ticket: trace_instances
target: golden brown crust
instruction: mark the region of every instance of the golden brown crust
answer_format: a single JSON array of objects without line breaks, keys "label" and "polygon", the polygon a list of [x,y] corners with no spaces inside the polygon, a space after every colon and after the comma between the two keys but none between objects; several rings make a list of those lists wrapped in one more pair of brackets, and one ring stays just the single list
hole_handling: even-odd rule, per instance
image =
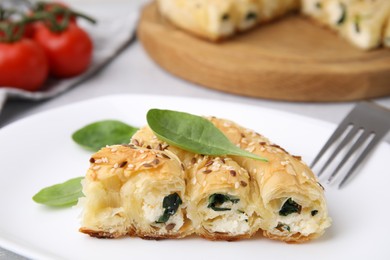
[{"label": "golden brown crust", "polygon": [[[281,147],[272,143],[261,135],[227,120],[213,118],[209,119],[234,143],[251,152],[267,158],[270,162],[263,162],[235,156],[229,157],[224,156],[216,157],[199,155],[184,151],[160,141],[148,127],[143,128],[134,135],[130,145],[112,146],[104,148],[92,156],[90,168],[87,173],[85,189],[87,193],[86,200],[98,195],[101,200],[99,206],[104,205],[103,210],[92,205],[84,226],[79,231],[98,238],[115,238],[123,236],[133,236],[148,240],[177,239],[196,234],[206,239],[232,241],[251,238],[258,231],[268,238],[289,243],[300,243],[311,240],[321,235],[324,229],[329,225],[322,187],[318,185],[314,175],[298,156],[293,156]],[[173,190],[177,190],[184,202],[179,211],[183,218],[180,224],[174,229],[177,222],[157,223],[156,219],[162,214],[152,210],[162,203],[150,204],[144,199],[147,194],[172,194],[172,189],[167,188],[167,183],[175,184]],[[278,202],[289,197],[303,201],[302,210],[308,217],[313,207],[320,212],[314,216],[300,219],[296,222],[311,222],[315,227],[307,232],[307,227],[294,227],[294,223],[280,216]],[[211,194],[227,194],[239,202],[228,201],[228,211],[215,209],[209,205]],[[111,203],[118,193],[125,204]],[[144,207],[146,203],[153,214],[146,215]],[[106,218],[95,221],[95,212]],[[107,217],[115,220],[106,226]],[[141,196],[135,197],[133,193],[141,191]],[[287,229],[280,229],[279,223],[285,225]],[[229,224],[241,225],[232,229]],[[153,186],[153,192],[144,191]],[[106,205],[107,201],[112,201]]]}]

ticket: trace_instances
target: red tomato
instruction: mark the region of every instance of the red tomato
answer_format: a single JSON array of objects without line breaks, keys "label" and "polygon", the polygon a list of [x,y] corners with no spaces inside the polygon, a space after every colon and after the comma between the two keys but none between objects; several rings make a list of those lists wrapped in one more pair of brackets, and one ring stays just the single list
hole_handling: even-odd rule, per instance
[{"label": "red tomato", "polygon": [[0,43],[0,86],[7,86],[32,91],[38,90],[42,86],[48,75],[48,61],[42,48],[30,39],[22,39],[13,43]]},{"label": "red tomato", "polygon": [[43,24],[37,24],[35,34],[33,39],[44,49],[49,62],[50,73],[54,76],[61,78],[72,77],[81,74],[87,69],[90,64],[92,56],[93,44],[88,34],[74,23],[70,23],[67,29],[61,32],[53,32]]}]

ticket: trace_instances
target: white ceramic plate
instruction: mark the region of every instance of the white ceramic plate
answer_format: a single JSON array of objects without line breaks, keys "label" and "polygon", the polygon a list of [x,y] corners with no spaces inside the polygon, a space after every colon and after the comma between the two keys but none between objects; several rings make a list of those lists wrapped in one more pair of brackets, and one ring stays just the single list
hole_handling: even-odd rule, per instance
[{"label": "white ceramic plate", "polygon": [[146,122],[145,116],[148,109],[153,108],[175,109],[201,115],[211,115],[228,118],[268,136],[272,141],[284,147],[292,153],[302,155],[305,161],[310,162],[336,126],[321,121],[295,115],[257,107],[207,100],[158,96],[122,95],[101,98],[74,104],[36,115],[3,128],[0,132],[0,246],[31,258],[46,259],[153,259],[244,259],[335,259],[390,259],[390,250],[388,236],[388,227],[390,212],[388,191],[390,182],[389,166],[390,148],[388,144],[382,143],[364,165],[357,176],[342,191],[326,186],[329,209],[334,223],[320,239],[304,244],[288,244],[259,237],[253,239],[236,242],[212,242],[196,238],[177,240],[149,241],[130,237],[113,240],[96,239],[78,232],[80,210],[76,208],[62,209],[52,209],[34,203],[31,197],[42,188],[84,174],[89,165],[90,154],[71,141],[71,135],[74,131],[87,124],[101,119],[118,119],[135,126],[143,126]]}]

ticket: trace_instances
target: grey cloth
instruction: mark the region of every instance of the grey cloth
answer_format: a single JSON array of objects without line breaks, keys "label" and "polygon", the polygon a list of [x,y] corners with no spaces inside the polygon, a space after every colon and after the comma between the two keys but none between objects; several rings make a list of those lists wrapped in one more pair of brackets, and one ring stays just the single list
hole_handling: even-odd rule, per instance
[{"label": "grey cloth", "polygon": [[32,92],[22,90],[3,86],[0,87],[0,118],[2,108],[8,99],[13,98],[38,101],[54,97],[78,85],[98,72],[118,55],[130,44],[136,39],[135,32],[138,16],[138,12],[133,12],[123,17],[116,17],[115,19],[99,20],[97,24],[93,25],[86,23],[79,23],[90,35],[94,44],[94,48],[92,62],[87,71],[79,76],[67,79],[58,80],[54,79],[49,79],[45,84],[40,91]]}]

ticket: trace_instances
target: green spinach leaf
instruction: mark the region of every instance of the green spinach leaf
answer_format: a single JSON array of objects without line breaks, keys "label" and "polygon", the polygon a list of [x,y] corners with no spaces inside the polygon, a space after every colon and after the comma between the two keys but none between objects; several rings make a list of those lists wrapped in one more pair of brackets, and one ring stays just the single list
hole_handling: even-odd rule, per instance
[{"label": "green spinach leaf", "polygon": [[184,150],[199,154],[215,156],[232,155],[246,157],[257,160],[267,161],[266,159],[239,148],[235,145],[217,128],[209,121],[202,117],[182,112],[168,110],[150,109],[147,114],[147,121],[150,127],[159,138],[167,143],[178,147]]},{"label": "green spinach leaf", "polygon": [[97,151],[104,146],[109,145],[128,143],[133,135],[138,129],[116,120],[105,120],[92,123],[82,128],[77,131],[72,135],[72,139],[77,143],[82,146],[90,150]]},{"label": "green spinach leaf", "polygon": [[43,204],[48,206],[61,207],[73,206],[73,205],[77,204],[78,199],[83,196],[82,189],[81,180],[85,177],[77,177],[79,178],[74,178],[67,181],[63,183],[58,184],[44,188],[37,193],[33,196],[33,200],[38,203]]},{"label": "green spinach leaf", "polygon": [[284,216],[286,216],[293,213],[296,213],[300,214],[302,207],[302,206],[297,203],[290,198],[283,204],[283,205],[279,212],[279,215]]},{"label": "green spinach leaf", "polygon": [[222,208],[220,207],[223,203],[231,201],[229,202],[232,202],[234,204],[238,203],[240,199],[233,197],[228,195],[215,193],[216,194],[212,194],[209,198],[209,203],[208,208],[210,208],[214,210],[215,211],[228,211],[232,209],[230,208]]},{"label": "green spinach leaf", "polygon": [[155,222],[158,223],[166,223],[169,219],[172,216],[176,213],[179,207],[182,203],[182,201],[180,197],[177,193],[174,193],[167,196],[163,199],[163,204],[164,212],[162,216]]}]

